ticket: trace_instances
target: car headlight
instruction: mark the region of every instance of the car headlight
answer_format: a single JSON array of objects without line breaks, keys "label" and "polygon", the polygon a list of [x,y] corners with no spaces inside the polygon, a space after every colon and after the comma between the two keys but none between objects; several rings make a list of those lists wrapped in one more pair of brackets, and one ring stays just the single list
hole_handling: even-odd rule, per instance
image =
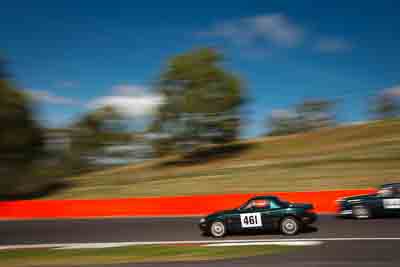
[{"label": "car headlight", "polygon": [[205,218],[201,218],[200,221],[200,223],[204,223],[206,221]]}]

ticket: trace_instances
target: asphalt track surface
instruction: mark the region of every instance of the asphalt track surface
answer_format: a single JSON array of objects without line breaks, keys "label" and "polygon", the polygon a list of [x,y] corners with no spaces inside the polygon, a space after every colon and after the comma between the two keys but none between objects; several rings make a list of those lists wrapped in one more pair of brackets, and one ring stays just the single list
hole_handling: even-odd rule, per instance
[{"label": "asphalt track surface", "polygon": [[[332,216],[320,216],[319,221],[315,224],[315,228],[292,238],[317,239],[328,239],[322,245],[315,247],[306,247],[282,256],[266,256],[216,262],[141,264],[115,265],[116,266],[241,266],[376,266],[400,266],[400,218],[388,219],[357,220],[339,219]],[[12,221],[0,221],[0,245],[9,245],[63,243],[122,242],[143,241],[177,241],[214,240],[210,237],[202,236],[197,226],[199,218],[114,218],[112,219],[58,220]],[[276,233],[241,235],[227,236],[224,240],[251,239],[293,239]],[[333,241],[337,238],[370,238],[370,240],[341,240]],[[381,238],[398,238],[398,240],[378,240]]]},{"label": "asphalt track surface", "polygon": [[[279,266],[286,267],[362,267],[396,267],[400,266],[400,258],[398,251],[399,242],[396,243],[383,241],[378,241],[373,243],[362,241],[354,241],[347,243],[336,241],[330,241],[320,246],[301,248],[295,251],[279,255],[263,256],[244,258],[234,260],[214,261],[201,262],[173,263],[167,263],[129,264],[112,265],[112,267],[148,267],[152,266],[163,267],[184,267],[188,266],[201,267],[209,267],[213,266],[224,267],[235,267],[239,266],[254,267],[275,267]],[[100,266],[95,267],[111,267],[108,265]]]}]

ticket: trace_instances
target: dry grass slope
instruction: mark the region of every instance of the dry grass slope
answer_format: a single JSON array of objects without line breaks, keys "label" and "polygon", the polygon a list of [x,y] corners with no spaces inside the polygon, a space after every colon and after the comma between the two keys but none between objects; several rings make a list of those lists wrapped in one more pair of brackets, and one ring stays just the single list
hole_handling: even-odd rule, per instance
[{"label": "dry grass slope", "polygon": [[270,137],[254,139],[222,146],[207,147],[185,157],[171,157],[148,162],[70,178],[75,186],[51,197],[55,198],[100,198],[199,194],[243,192],[287,191],[299,191],[373,187],[386,182],[400,180],[400,120],[379,121],[363,124],[337,127],[308,133],[281,137]]}]

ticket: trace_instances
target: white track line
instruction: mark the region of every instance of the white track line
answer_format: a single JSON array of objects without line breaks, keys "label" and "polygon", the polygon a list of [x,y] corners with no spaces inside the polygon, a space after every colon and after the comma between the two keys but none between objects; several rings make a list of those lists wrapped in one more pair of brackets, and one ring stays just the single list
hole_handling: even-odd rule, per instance
[{"label": "white track line", "polygon": [[232,243],[234,242],[225,243],[207,244],[201,246],[212,247],[217,247],[236,246],[240,246],[269,245],[273,245],[294,246],[314,246],[323,244],[323,242],[321,241],[282,241],[284,242],[279,241],[277,242],[244,242]]},{"label": "white track line", "polygon": [[366,237],[362,238],[293,238],[271,239],[241,239],[231,240],[227,239],[213,240],[193,240],[171,241],[156,241],[134,242],[109,242],[87,243],[70,243],[36,244],[29,245],[23,244],[10,245],[6,245],[0,246],[0,250],[12,249],[43,248],[59,248],[64,247],[89,248],[112,247],[132,246],[145,245],[174,245],[187,244],[200,245],[204,244],[237,243],[249,243],[272,242],[291,242],[326,241],[400,241],[400,237]]}]

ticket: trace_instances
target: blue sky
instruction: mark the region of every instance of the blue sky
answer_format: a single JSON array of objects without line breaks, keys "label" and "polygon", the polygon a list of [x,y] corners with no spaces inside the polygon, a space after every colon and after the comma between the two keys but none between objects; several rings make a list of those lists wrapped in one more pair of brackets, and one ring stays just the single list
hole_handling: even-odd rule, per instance
[{"label": "blue sky", "polygon": [[314,98],[328,98],[340,101],[337,107],[339,120],[346,122],[368,119],[367,106],[368,97],[388,88],[397,88],[400,84],[400,26],[400,2],[396,1],[234,1],[139,1],[43,1],[8,1],[0,8],[0,30],[1,34],[0,51],[9,62],[9,70],[13,75],[19,87],[31,92],[40,100],[40,116],[52,125],[64,125],[89,108],[109,101],[120,104],[135,116],[144,116],[156,106],[160,99],[149,90],[169,57],[198,47],[209,46],[218,48],[226,57],[225,66],[242,76],[247,86],[251,100],[246,109],[250,120],[245,135],[254,136],[264,132],[264,118],[274,110],[286,109],[305,99]]}]

